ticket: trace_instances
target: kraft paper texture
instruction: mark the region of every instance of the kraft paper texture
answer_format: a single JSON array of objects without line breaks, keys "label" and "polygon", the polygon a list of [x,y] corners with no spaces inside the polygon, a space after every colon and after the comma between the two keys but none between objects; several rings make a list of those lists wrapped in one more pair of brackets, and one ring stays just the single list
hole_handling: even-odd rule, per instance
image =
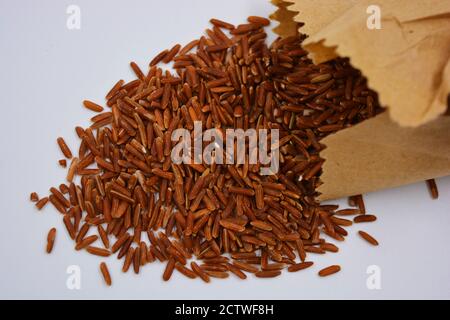
[{"label": "kraft paper texture", "polygon": [[[272,18],[280,23],[273,31],[284,37],[291,35],[297,23],[304,23],[298,31],[309,35],[305,42],[305,47],[310,53],[311,58],[317,63],[325,62],[338,56],[349,57],[353,65],[362,71],[367,78],[369,86],[378,92],[381,104],[389,109],[387,113],[349,129],[344,130],[323,140],[328,147],[321,155],[326,159],[322,179],[324,183],[319,189],[322,194],[321,199],[330,199],[392,187],[450,174],[450,117],[440,116],[446,112],[450,90],[450,0],[288,0],[272,0],[278,9]],[[380,29],[374,28],[373,20],[380,13]]]},{"label": "kraft paper texture", "polygon": [[416,128],[404,128],[393,122],[386,112],[373,119],[369,120],[330,136],[323,140],[327,147],[320,155],[328,160],[324,162],[322,179],[324,183],[319,189],[322,200],[357,194],[361,194],[377,190],[399,186],[436,177],[450,175],[450,117],[441,117],[429,123]]}]

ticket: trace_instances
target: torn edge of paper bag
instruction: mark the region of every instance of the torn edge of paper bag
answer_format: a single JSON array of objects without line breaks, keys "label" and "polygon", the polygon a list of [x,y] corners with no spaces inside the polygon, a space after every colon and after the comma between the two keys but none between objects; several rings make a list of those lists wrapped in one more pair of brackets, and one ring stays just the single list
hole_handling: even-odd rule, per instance
[{"label": "torn edge of paper bag", "polygon": [[272,30],[281,37],[286,38],[286,37],[295,36],[298,32],[298,28],[300,27],[299,23],[294,20],[294,17],[298,15],[298,12],[289,10],[288,7],[294,3],[282,0],[271,0],[272,4],[277,7],[277,10],[272,14],[270,16],[271,19],[279,22],[278,26],[277,26]]}]

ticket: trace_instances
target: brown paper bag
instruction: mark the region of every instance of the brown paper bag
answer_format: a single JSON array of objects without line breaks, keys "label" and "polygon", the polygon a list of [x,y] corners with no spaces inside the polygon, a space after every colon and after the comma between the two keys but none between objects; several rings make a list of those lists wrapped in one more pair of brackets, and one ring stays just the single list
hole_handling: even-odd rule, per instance
[{"label": "brown paper bag", "polygon": [[[322,154],[326,161],[323,167],[322,179],[324,183],[319,189],[322,199],[330,199],[392,187],[450,174],[450,117],[440,116],[446,111],[450,89],[450,0],[377,0],[375,9],[371,0],[272,0],[279,10],[271,17],[281,23],[273,30],[281,36],[294,35],[300,23],[304,23],[299,32],[309,34],[304,46],[310,53],[311,58],[317,63],[325,62],[338,56],[350,57],[352,64],[363,72],[368,79],[368,85],[379,93],[381,104],[389,108],[387,113],[326,138],[322,142],[328,146]],[[370,28],[376,13],[380,13],[381,29]]]}]

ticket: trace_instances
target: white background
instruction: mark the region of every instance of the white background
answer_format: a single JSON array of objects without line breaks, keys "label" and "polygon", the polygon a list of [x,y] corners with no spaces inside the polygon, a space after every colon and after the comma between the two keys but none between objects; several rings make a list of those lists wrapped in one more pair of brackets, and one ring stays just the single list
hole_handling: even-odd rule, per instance
[{"label": "white background", "polygon": [[[232,277],[225,281],[215,280],[210,285],[184,278],[175,273],[170,282],[164,283],[161,278],[164,266],[158,262],[147,266],[138,275],[121,273],[121,263],[114,257],[107,259],[114,285],[107,289],[97,269],[101,259],[82,252],[76,252],[63,227],[60,215],[49,206],[39,213],[28,200],[31,190],[46,196],[49,186],[57,186],[64,181],[65,171],[57,166],[57,160],[62,157],[55,141],[57,136],[64,136],[75,153],[78,146],[73,127],[77,125],[87,126],[92,112],[83,109],[81,101],[88,98],[102,103],[105,94],[119,78],[129,80],[133,78],[128,64],[132,59],[144,68],[156,53],[177,43],[184,44],[199,36],[208,25],[209,18],[216,17],[238,24],[244,22],[248,15],[267,15],[275,9],[266,0],[194,0],[163,1],[147,0],[120,1],[66,0],[14,1],[0,0],[0,141],[1,145],[0,168],[0,298],[71,299],[113,298],[154,299],[281,299],[346,298],[363,299],[421,298],[450,298],[450,178],[438,179],[441,198],[432,202],[424,183],[365,195],[367,208],[379,217],[376,223],[349,228],[351,235],[340,245],[340,253],[309,257],[317,263],[314,268],[293,274],[285,273],[278,279],[252,279],[240,281]],[[67,30],[66,25],[66,8],[73,3],[81,8],[81,30]],[[369,290],[366,285],[366,270],[372,264],[381,268],[381,290]],[[81,290],[68,290],[66,268],[77,264],[81,269]],[[50,256],[44,253],[47,231],[54,226],[59,228],[54,251]],[[341,273],[325,279],[317,277],[317,270],[330,264],[342,264]],[[382,245],[375,248],[360,239],[356,232],[360,227],[377,237]]]}]

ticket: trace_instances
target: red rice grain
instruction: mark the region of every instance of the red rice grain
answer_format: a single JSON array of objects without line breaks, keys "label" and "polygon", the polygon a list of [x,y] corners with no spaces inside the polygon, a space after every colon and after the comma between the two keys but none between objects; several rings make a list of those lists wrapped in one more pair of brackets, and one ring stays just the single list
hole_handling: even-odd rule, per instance
[{"label": "red rice grain", "polygon": [[110,245],[109,239],[108,235],[104,229],[101,225],[98,225],[97,227],[98,233],[100,237],[105,248],[108,249]]},{"label": "red rice grain", "polygon": [[88,100],[84,100],[83,103],[84,107],[92,111],[97,112],[101,112],[105,109],[103,107],[93,102]]},{"label": "red rice grain", "polygon": [[130,65],[132,69],[135,74],[140,80],[144,80],[145,79],[145,75],[144,74],[139,67],[135,62],[131,62]]},{"label": "red rice grain", "polygon": [[36,204],[36,208],[37,206],[38,210],[40,210],[46,205],[49,200],[49,198],[47,197],[43,197],[45,198],[41,198]]},{"label": "red rice grain", "polygon": [[30,195],[30,201],[34,202],[38,202],[39,201],[39,197],[37,193],[36,192],[32,192]]},{"label": "red rice grain", "polygon": [[263,26],[266,26],[270,25],[270,20],[262,17],[256,16],[249,16],[247,19],[248,22],[256,24],[259,24]]},{"label": "red rice grain", "polygon": [[363,195],[357,195],[353,197],[355,198],[354,199],[355,205],[359,208],[360,214],[365,214],[366,212],[365,205],[363,197]]},{"label": "red rice grain", "polygon": [[62,159],[58,161],[59,165],[63,168],[66,168],[67,166],[67,161],[66,159]]},{"label": "red rice grain", "polygon": [[296,272],[302,270],[303,270],[312,266],[313,264],[313,262],[309,261],[305,261],[300,263],[291,265],[288,267],[288,271],[291,272]]},{"label": "red rice grain", "polygon": [[432,199],[438,199],[439,195],[438,189],[437,186],[435,179],[428,179],[430,180],[426,180],[427,185]]},{"label": "red rice grain", "polygon": [[66,178],[68,182],[72,182],[76,173],[78,164],[79,162],[78,158],[74,157],[71,162]]},{"label": "red rice grain", "polygon": [[131,247],[127,252],[122,269],[122,272],[125,273],[129,270],[129,266],[130,267],[133,260],[134,252],[134,248]]},{"label": "red rice grain", "polygon": [[165,50],[164,50],[155,56],[151,61],[149,65],[152,66],[154,66],[163,60],[169,51],[167,49]]},{"label": "red rice grain", "polygon": [[367,233],[363,231],[358,231],[359,235],[365,240],[371,244],[375,246],[378,246],[379,244],[377,240],[373,237]]},{"label": "red rice grain", "polygon": [[198,264],[193,261],[191,263],[191,267],[192,269],[204,282],[208,283],[210,282],[210,278],[200,266],[198,266]]},{"label": "red rice grain", "polygon": [[49,200],[51,203],[60,213],[65,214],[66,214],[66,210],[65,208],[53,194],[49,196]]},{"label": "red rice grain", "polygon": [[165,56],[162,62],[167,64],[168,63],[176,56],[179,51],[181,47],[181,45],[180,44],[176,44],[175,46],[171,48]]},{"label": "red rice grain", "polygon": [[221,271],[215,271],[205,270],[205,272],[208,276],[221,279],[224,279],[229,277],[229,273]]},{"label": "red rice grain", "polygon": [[341,269],[342,268],[338,265],[334,265],[327,267],[319,271],[319,276],[324,277],[334,274],[340,271]]},{"label": "red rice grain", "polygon": [[67,159],[71,159],[72,157],[72,153],[71,151],[62,137],[59,137],[57,140],[57,142],[63,154]]},{"label": "red rice grain", "polygon": [[273,278],[278,276],[281,275],[281,271],[278,271],[275,270],[271,271],[259,271],[255,273],[255,276],[259,278]]},{"label": "red rice grain", "polygon": [[333,244],[329,243],[322,243],[324,244],[320,244],[320,248],[323,250],[336,253],[337,252],[339,251],[339,248]]},{"label": "red rice grain", "polygon": [[107,286],[111,286],[112,285],[112,281],[111,278],[110,273],[107,266],[105,262],[102,262],[100,265],[100,270],[104,279],[105,282]]},{"label": "red rice grain", "polygon": [[168,281],[171,277],[172,276],[175,265],[175,259],[171,258],[172,259],[169,259],[166,265],[165,271],[164,271],[163,275],[163,279],[164,281]]},{"label": "red rice grain", "polygon": [[97,235],[92,235],[83,239],[79,242],[77,244],[75,247],[75,250],[81,250],[87,247],[96,241],[97,241],[98,237]]},{"label": "red rice grain", "polygon": [[249,272],[254,273],[258,272],[258,268],[247,263],[239,261],[234,261],[233,263],[233,267],[234,266],[244,271],[245,271]]},{"label": "red rice grain", "polygon": [[182,274],[189,278],[193,279],[197,277],[197,275],[191,270],[187,268],[181,264],[177,262],[175,265],[175,268]]},{"label": "red rice grain", "polygon": [[106,100],[110,100],[120,89],[124,83],[124,80],[120,79],[122,80],[117,81],[115,84],[107,94],[106,97],[105,95]]},{"label": "red rice grain", "polygon": [[377,217],[375,215],[371,215],[363,214],[365,215],[360,215],[356,216],[353,220],[355,223],[359,223],[370,222],[376,221]]},{"label": "red rice grain", "polygon": [[53,249],[56,235],[56,228],[51,228],[53,229],[50,229],[47,236],[47,240],[46,251],[47,253],[51,253]]},{"label": "red rice grain", "polygon": [[235,266],[231,264],[227,263],[226,265],[229,271],[234,274],[241,279],[244,280],[247,278],[246,274],[241,271],[240,269]]},{"label": "red rice grain", "polygon": [[101,248],[90,246],[89,245],[86,249],[86,251],[93,255],[95,255],[103,257],[107,257],[111,254],[109,250]]},{"label": "red rice grain", "polygon": [[218,27],[227,29],[231,30],[235,29],[235,26],[233,24],[226,22],[223,21],[218,19],[212,18],[214,19],[210,19],[210,23]]},{"label": "red rice grain", "polygon": [[335,215],[347,216],[350,215],[356,215],[361,214],[359,209],[343,209],[341,210],[337,210],[335,213]]}]

